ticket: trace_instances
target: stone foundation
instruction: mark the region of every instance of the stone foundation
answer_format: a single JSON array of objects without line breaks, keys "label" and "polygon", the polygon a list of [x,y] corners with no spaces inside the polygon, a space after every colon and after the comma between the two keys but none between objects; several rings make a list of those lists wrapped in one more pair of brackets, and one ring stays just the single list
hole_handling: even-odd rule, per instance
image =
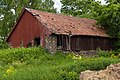
[{"label": "stone foundation", "polygon": [[50,37],[46,38],[45,43],[46,41],[46,49],[48,49],[51,53],[55,53],[57,49],[57,37],[55,36],[48,36]]}]

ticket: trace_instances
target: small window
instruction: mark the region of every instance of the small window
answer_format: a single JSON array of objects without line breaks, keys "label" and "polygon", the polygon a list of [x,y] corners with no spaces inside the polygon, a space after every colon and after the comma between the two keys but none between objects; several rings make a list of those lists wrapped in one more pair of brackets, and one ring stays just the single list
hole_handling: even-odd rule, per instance
[{"label": "small window", "polygon": [[34,38],[34,46],[39,46],[40,44],[40,38]]}]

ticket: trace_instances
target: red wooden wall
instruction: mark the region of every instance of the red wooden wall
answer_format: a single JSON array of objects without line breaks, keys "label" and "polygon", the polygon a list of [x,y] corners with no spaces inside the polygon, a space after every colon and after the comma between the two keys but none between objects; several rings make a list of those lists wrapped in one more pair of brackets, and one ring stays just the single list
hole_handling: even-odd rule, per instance
[{"label": "red wooden wall", "polygon": [[49,31],[45,28],[44,27],[41,22],[40,22],[36,19],[37,18],[33,16],[35,15],[33,15],[27,11],[24,11],[24,12],[21,18],[18,22],[15,28],[9,38],[8,41],[11,45],[11,46],[16,47],[20,47],[20,46],[23,42],[23,46],[26,47],[26,46],[30,41],[35,40],[33,39],[39,37],[42,39],[40,40],[41,46],[45,46],[45,35],[47,35],[45,32]]}]

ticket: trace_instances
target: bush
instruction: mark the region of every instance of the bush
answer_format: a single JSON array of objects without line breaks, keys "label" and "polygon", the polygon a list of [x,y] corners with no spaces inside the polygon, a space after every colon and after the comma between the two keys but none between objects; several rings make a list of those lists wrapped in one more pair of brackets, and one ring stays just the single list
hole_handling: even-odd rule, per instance
[{"label": "bush", "polygon": [[11,63],[17,61],[23,62],[28,61],[32,59],[44,58],[44,56],[45,56],[47,52],[42,48],[40,47],[36,47],[38,48],[17,48],[9,49],[11,48],[8,49],[0,50],[0,60],[3,61],[3,62],[9,64],[7,63]]},{"label": "bush", "polygon": [[[79,76],[81,71],[90,70],[98,70],[105,69],[108,65],[113,64],[120,62],[120,59],[118,58],[107,58],[103,57],[93,58],[85,58],[77,55],[77,56],[73,54],[63,54],[62,52],[58,52],[55,54],[49,54],[47,51],[40,47],[35,47],[37,48],[23,48],[9,49],[1,50],[0,53],[0,73],[0,80],[79,80]],[[6,72],[10,70],[12,74],[13,75],[8,75],[8,72]],[[5,62],[6,64],[3,63]]]},{"label": "bush", "polygon": [[97,53],[99,56],[100,57],[113,58],[120,58],[120,49],[119,49],[115,51],[116,50],[107,51],[103,51],[99,49],[97,52]]}]

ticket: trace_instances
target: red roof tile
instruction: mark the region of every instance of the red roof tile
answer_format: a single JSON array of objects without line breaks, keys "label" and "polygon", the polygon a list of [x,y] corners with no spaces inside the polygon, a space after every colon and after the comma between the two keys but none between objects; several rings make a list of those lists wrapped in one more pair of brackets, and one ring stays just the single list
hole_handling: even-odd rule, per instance
[{"label": "red roof tile", "polygon": [[96,20],[84,18],[79,18],[67,16],[60,14],[56,14],[52,13],[44,12],[38,10],[30,9],[26,8],[27,12],[28,11],[33,15],[40,21],[43,21],[41,22],[47,26],[45,27],[48,27],[52,32],[53,33],[58,34],[62,34],[69,35],[71,33],[73,35],[83,35],[94,36],[109,37],[105,32],[103,29],[96,25],[94,24],[96,24]]}]

